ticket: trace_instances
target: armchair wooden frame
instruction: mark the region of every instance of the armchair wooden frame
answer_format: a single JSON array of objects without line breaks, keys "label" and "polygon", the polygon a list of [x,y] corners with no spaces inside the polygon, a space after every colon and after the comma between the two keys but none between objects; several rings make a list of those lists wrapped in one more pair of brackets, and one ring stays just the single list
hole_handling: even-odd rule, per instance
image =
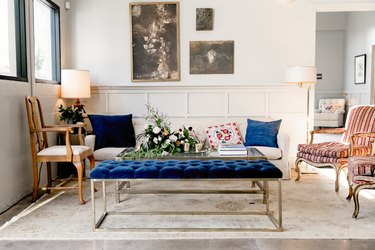
[{"label": "armchair wooden frame", "polygon": [[[367,156],[371,154],[371,145],[368,133],[375,133],[375,105],[355,105],[350,107],[348,113],[345,124],[345,128],[323,129],[315,130],[311,132],[311,141],[307,144],[299,144],[298,147],[297,158],[295,163],[298,174],[296,181],[299,181],[301,177],[300,163],[303,162],[315,167],[330,167],[334,168],[336,172],[335,187],[335,191],[338,192],[339,188],[340,174],[342,170],[347,168],[350,154],[357,156]],[[319,133],[332,134],[342,134],[340,141],[328,141],[317,143],[313,143],[314,135]],[[357,134],[364,134],[363,137],[358,137]]]},{"label": "armchair wooden frame", "polygon": [[[73,163],[77,170],[79,200],[80,204],[84,204],[83,192],[82,188],[83,184],[84,159],[88,158],[90,163],[90,169],[93,169],[95,165],[95,160],[92,149],[83,145],[82,129],[86,124],[64,125],[45,125],[42,109],[39,98],[34,96],[26,96],[25,100],[28,122],[32,157],[33,179],[33,188],[32,201],[35,202],[38,196],[39,184],[38,162],[42,165],[46,162],[47,170],[47,185],[45,189],[48,191],[55,189],[71,189],[76,187],[70,187],[58,186],[52,187],[51,163],[62,162],[69,162]],[[47,133],[65,133],[65,145],[59,146],[49,146]],[[80,145],[72,146],[70,140],[70,135],[74,130],[74,128],[78,128],[78,134]]]},{"label": "armchair wooden frame", "polygon": [[[347,179],[349,188],[349,192],[348,195],[346,199],[350,201],[352,197],[354,201],[354,211],[352,217],[356,219],[359,213],[359,192],[364,189],[375,189],[375,181],[373,180],[369,180],[363,183],[357,184],[353,181],[350,178],[348,174]],[[359,138],[371,138],[372,146],[372,150],[371,154],[373,158],[374,154],[374,149],[375,136],[375,132],[370,132],[372,133],[356,133],[350,136],[349,158],[356,155],[353,155],[354,147],[354,141]]]},{"label": "armchair wooden frame", "polygon": [[[337,192],[339,191],[340,177],[341,170],[345,169],[347,166],[347,162],[346,164],[332,163],[318,163],[310,161],[306,159],[301,158],[297,158],[295,162],[296,169],[297,173],[297,177],[294,181],[300,181],[301,177],[301,170],[300,166],[301,162],[304,162],[312,166],[317,167],[331,167],[335,169],[335,191]],[[327,129],[319,129],[310,131],[310,139],[309,144],[313,144],[315,134],[342,134],[345,132],[345,128],[331,128]]]}]

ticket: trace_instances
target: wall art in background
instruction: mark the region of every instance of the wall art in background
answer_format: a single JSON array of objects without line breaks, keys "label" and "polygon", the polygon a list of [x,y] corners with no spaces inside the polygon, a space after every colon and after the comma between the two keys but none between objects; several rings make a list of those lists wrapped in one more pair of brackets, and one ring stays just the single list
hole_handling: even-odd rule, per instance
[{"label": "wall art in background", "polygon": [[196,11],[196,30],[199,31],[209,30],[213,30],[213,9],[211,8],[197,8]]},{"label": "wall art in background", "polygon": [[354,74],[355,80],[355,84],[365,84],[366,82],[366,54],[362,54],[362,55],[355,56],[354,64],[355,70]]},{"label": "wall art in background", "polygon": [[130,13],[131,37],[131,80],[135,82],[148,81],[180,81],[180,75],[179,40],[179,2],[151,2],[149,3],[129,3]]},{"label": "wall art in background", "polygon": [[234,41],[190,41],[190,74],[234,74]]}]

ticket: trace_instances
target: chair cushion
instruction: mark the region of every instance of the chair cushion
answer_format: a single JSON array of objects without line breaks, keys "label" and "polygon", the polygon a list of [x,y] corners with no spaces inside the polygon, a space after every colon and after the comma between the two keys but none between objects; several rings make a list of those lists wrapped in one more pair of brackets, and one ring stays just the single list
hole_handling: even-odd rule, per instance
[{"label": "chair cushion", "polygon": [[335,121],[339,119],[339,117],[342,117],[342,114],[336,113],[315,113],[314,116],[314,120],[331,120]]},{"label": "chair cushion", "polygon": [[88,115],[93,128],[93,132],[96,136],[95,141],[95,150],[102,148],[109,147],[134,147],[136,143],[134,129],[132,121],[132,113],[127,115],[117,115],[113,116],[107,115]]},{"label": "chair cushion", "polygon": [[349,145],[341,142],[320,142],[322,143],[306,144],[299,144],[298,147],[298,151],[312,155],[327,157],[336,158],[343,158],[348,157],[348,153]]},{"label": "chair cushion", "polygon": [[[37,155],[40,156],[62,156],[67,154],[66,150],[66,146],[52,146],[38,152]],[[89,148],[91,147],[85,146],[78,146],[72,145],[71,148],[72,146],[73,155],[79,155],[79,154],[92,149]]]},{"label": "chair cushion", "polygon": [[350,157],[348,161],[348,176],[353,182],[357,184],[361,184],[371,182],[375,182],[375,172],[374,174],[375,168],[375,156],[353,156],[355,157]]},{"label": "chair cushion", "polygon": [[247,146],[258,146],[273,147],[278,148],[277,139],[277,135],[279,131],[280,126],[282,119],[268,122],[252,120],[253,119],[248,119],[247,122],[246,137],[244,145]]}]

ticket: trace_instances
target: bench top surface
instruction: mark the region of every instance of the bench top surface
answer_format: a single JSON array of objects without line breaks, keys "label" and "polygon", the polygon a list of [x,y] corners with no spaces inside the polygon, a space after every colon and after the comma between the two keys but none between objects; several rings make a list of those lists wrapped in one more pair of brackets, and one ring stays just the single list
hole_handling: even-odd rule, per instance
[{"label": "bench top surface", "polygon": [[129,160],[121,161],[115,161],[111,160],[101,162],[91,171],[90,176],[93,179],[183,179],[212,178],[282,178],[282,173],[278,168],[268,161],[264,160],[257,160],[253,161],[245,160],[233,160],[229,161],[219,160],[210,160],[206,161],[196,160],[189,160],[185,161],[171,160],[163,161],[155,160],[133,161]]}]

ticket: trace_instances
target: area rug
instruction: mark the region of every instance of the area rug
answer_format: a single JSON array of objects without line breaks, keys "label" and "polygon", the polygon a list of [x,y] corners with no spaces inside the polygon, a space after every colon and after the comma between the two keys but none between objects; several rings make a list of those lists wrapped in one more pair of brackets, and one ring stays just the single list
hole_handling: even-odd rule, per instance
[{"label": "area rug", "polygon": [[[79,205],[76,192],[63,192],[46,195],[3,226],[0,230],[0,239],[169,239],[208,238],[212,239],[221,238],[278,238],[301,239],[375,239],[375,232],[373,228],[375,224],[375,193],[371,191],[362,191],[364,195],[360,197],[360,213],[357,219],[352,219],[353,207],[353,201],[349,202],[345,199],[348,191],[347,186],[342,185],[339,193],[334,192],[333,169],[319,169],[316,174],[303,174],[301,183],[290,180],[282,182],[283,204],[283,232],[201,232],[198,227],[210,227],[214,228],[227,227],[246,227],[264,223],[266,225],[269,221],[256,216],[177,216],[173,215],[153,216],[147,216],[141,215],[114,217],[104,223],[123,226],[140,227],[148,226],[167,227],[196,227],[196,230],[185,232],[176,231],[168,232],[146,231],[118,232],[93,232],[92,227],[91,205],[89,183],[85,182],[85,191],[86,205]],[[109,209],[116,207],[122,209],[137,211],[149,210],[168,211],[219,211],[229,212],[253,210],[261,200],[262,196],[231,194],[132,194],[122,196],[121,204],[115,204],[113,195],[109,195],[108,199],[110,204]],[[250,184],[246,182],[217,182],[188,182],[182,183],[160,182],[134,182],[134,187],[152,188],[161,187],[173,187],[180,188],[192,186],[199,186],[203,188],[239,188]],[[276,184],[271,184],[271,208],[275,209]],[[95,194],[100,201],[101,195],[100,190]],[[341,180],[344,185],[346,180]]]}]

